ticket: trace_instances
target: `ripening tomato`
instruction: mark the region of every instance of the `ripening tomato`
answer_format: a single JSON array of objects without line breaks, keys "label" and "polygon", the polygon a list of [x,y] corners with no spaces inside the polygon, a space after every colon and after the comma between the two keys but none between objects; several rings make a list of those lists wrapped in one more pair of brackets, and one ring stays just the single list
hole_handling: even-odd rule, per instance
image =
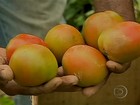
[{"label": "ripening tomato", "polygon": [[77,45],[85,44],[84,40],[80,32],[74,27],[70,25],[66,24],[59,24],[61,25],[56,25],[56,26],[49,30],[50,31],[46,34],[45,41],[47,44],[49,49],[53,52],[56,57],[59,64],[60,66],[61,64],[61,63],[63,55],[66,51],[66,50],[72,46]]},{"label": "ripening tomato", "polygon": [[121,16],[117,13],[113,11],[109,11],[111,10],[107,11],[95,13],[88,17],[85,21],[83,25],[82,34],[87,44],[98,49],[98,39],[101,33],[105,30],[112,27],[113,26],[124,21],[123,17]]},{"label": "ripening tomato", "polygon": [[22,86],[37,86],[43,84],[44,82],[48,82],[50,79],[54,78],[57,74],[58,66],[57,61],[55,57],[51,51],[48,48],[41,45],[35,44],[31,44],[29,45],[24,45],[20,47],[16,50],[15,51],[11,57],[9,64],[9,65],[13,71],[14,75],[14,80],[19,84]]},{"label": "ripening tomato", "polygon": [[104,81],[108,74],[108,71],[106,65],[106,61],[107,61],[103,54],[98,50],[90,46],[86,45],[77,45],[70,47],[64,54],[64,55],[62,59],[62,67],[63,65],[65,75],[74,75],[78,77],[79,79],[78,87],[79,86],[84,87],[96,85]]},{"label": "ripening tomato", "polygon": [[39,44],[47,47],[47,44],[40,38],[34,35],[26,34],[18,34],[18,35],[11,39],[8,44],[6,48],[7,57],[8,61],[9,61],[14,51],[19,47],[23,45],[30,44]]}]

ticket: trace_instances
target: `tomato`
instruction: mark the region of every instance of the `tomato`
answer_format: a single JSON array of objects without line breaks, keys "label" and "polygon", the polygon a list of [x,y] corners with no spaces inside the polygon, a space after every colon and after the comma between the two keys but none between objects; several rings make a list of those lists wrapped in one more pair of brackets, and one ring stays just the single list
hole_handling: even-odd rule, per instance
[{"label": "tomato", "polygon": [[35,44],[32,44],[28,45],[24,45],[20,47],[16,50],[15,51],[12,56],[10,60],[9,65],[13,71],[14,75],[14,80],[19,84],[23,86],[37,86],[43,84],[43,83],[48,81],[53,78],[57,75],[58,66],[57,61],[55,57],[51,51],[48,48],[41,45]]},{"label": "tomato", "polygon": [[18,34],[18,35],[11,39],[7,45],[6,50],[7,57],[8,61],[9,61],[12,55],[17,48],[23,45],[30,44],[39,44],[47,47],[47,44],[40,38],[34,35],[26,34]]}]

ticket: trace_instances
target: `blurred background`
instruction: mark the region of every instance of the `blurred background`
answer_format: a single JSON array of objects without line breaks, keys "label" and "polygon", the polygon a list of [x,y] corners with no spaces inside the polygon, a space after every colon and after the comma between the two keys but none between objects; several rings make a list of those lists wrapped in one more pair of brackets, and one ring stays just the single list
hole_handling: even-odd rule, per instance
[{"label": "blurred background", "polygon": [[[87,17],[94,13],[94,7],[92,7],[92,4],[93,0],[68,0],[68,3],[65,11],[64,16],[66,20],[67,24],[69,24],[76,27],[77,29],[81,31],[83,23]],[[5,95],[1,90],[0,93],[0,105],[15,105],[15,104],[12,98],[14,98],[7,95]],[[140,0],[134,0],[134,5],[135,11],[136,21],[140,23]]]},{"label": "blurred background", "polygon": [[[94,13],[95,11],[94,12],[94,7],[92,6],[93,0],[68,0],[68,3],[65,11],[64,16],[68,24],[72,25],[76,27],[80,30],[81,30],[83,23],[87,17]],[[140,22],[140,0],[134,0],[134,4],[136,19],[137,22]]]}]

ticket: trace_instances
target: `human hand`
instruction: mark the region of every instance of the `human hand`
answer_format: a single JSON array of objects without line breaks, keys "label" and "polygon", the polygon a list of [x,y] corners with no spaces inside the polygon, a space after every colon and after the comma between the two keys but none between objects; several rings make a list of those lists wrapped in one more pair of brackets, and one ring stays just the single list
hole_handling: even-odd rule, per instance
[{"label": "human hand", "polygon": [[[55,90],[60,91],[78,91],[78,90],[82,92],[84,95],[89,97],[93,95],[99,91],[99,89],[103,87],[109,77],[109,76],[111,72],[116,73],[122,73],[126,71],[130,66],[131,63],[120,64],[116,62],[109,60],[106,64],[109,71],[110,71],[108,76],[107,79],[106,77],[104,81],[97,85],[84,88],[81,88],[74,85],[77,85],[79,81],[77,77],[73,75],[66,76],[62,76],[61,78],[63,82],[62,83],[59,87],[60,87],[62,88],[58,88]],[[61,66],[59,69],[59,74],[60,76],[63,75],[63,69]],[[64,86],[64,84],[67,85],[69,86]],[[70,85],[71,82],[71,87]]]},{"label": "human hand", "polygon": [[122,64],[109,60],[109,62],[108,60],[106,64],[110,72],[117,73],[122,73],[126,71],[131,65],[131,62],[129,62]]},{"label": "human hand", "polygon": [[[81,88],[75,85],[77,85],[79,81],[79,80],[76,76],[72,75],[64,76],[63,68],[61,66],[58,70],[58,77],[53,78],[53,79],[46,83],[40,86],[32,87],[24,87],[17,84],[13,79],[13,73],[11,69],[7,64],[6,56],[6,52],[5,49],[0,48],[0,89],[2,89],[6,94],[11,95],[21,94],[24,95],[37,95],[41,94],[48,93],[56,91],[65,92],[63,91],[69,92],[78,91],[82,91],[83,94],[87,96],[90,96],[96,93],[105,83],[107,79],[106,79],[101,83],[95,86],[85,88]],[[121,73],[125,71],[130,65],[130,63],[122,65],[112,61],[108,61],[107,64],[108,69],[112,72],[119,73]]]},{"label": "human hand", "polygon": [[106,65],[109,71],[109,74],[107,78],[101,83],[97,85],[92,87],[88,87],[84,89],[83,90],[83,94],[89,97],[97,92],[98,92],[99,89],[104,86],[104,85],[109,77],[110,73],[117,73],[117,74],[125,72],[130,66],[131,64],[131,62],[126,63],[122,64],[109,60],[110,61],[107,61]]},{"label": "human hand", "polygon": [[[0,48],[0,89],[4,92],[9,95],[18,95],[16,94],[25,95],[37,95],[41,94],[48,93],[55,91],[55,90],[58,86],[62,84],[62,78],[60,77],[56,77],[49,81],[50,82],[45,83],[42,85],[34,87],[24,87],[19,85],[13,80],[14,76],[14,75],[11,69],[8,64],[6,56],[6,50],[4,48]],[[76,82],[71,79],[69,79],[69,82],[65,83],[67,82],[63,82],[63,85],[67,84],[67,86],[73,84],[75,83],[73,82]]]},{"label": "human hand", "polygon": [[6,56],[6,52],[4,48],[0,48],[0,87],[1,87],[6,84],[9,83],[7,82],[13,79],[13,73],[9,66],[7,64]]}]

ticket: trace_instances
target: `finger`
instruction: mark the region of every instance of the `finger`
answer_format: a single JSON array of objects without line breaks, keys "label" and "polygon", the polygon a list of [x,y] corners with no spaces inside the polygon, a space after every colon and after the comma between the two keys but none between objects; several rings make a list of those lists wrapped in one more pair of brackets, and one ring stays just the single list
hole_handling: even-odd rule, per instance
[{"label": "finger", "polygon": [[37,93],[39,93],[40,89],[39,91],[38,89],[33,87],[34,88],[30,87],[23,87],[18,84],[13,80],[11,81],[10,81],[2,87],[1,86],[1,90],[7,94],[7,95],[11,95],[11,96],[20,94],[21,95],[30,95],[35,91]]},{"label": "finger", "polygon": [[84,95],[88,97],[89,97],[93,95],[97,92],[98,92],[101,87],[105,84],[105,81],[103,81],[103,82],[97,85],[90,87],[88,87],[84,88],[82,92],[83,94]]},{"label": "finger", "polygon": [[[24,87],[19,85],[14,81],[13,80],[9,82],[3,87],[1,88],[6,94],[11,95],[15,95],[19,94],[24,95],[38,95],[46,93],[49,93],[54,91],[61,92],[59,91],[63,92],[61,91],[65,92],[64,91],[68,92],[68,91],[70,92],[79,90],[82,89],[75,86],[69,86],[68,84],[74,83],[72,82],[75,80],[71,79],[69,79],[68,78],[68,83],[65,83],[67,80],[65,82],[63,81],[62,80],[60,77],[55,77],[55,78],[51,80],[47,83],[43,85],[35,87]],[[62,83],[63,82],[63,86],[61,85]],[[65,84],[65,88],[64,85],[64,83]],[[66,86],[67,84],[68,86],[68,87]],[[64,78],[65,78],[64,76],[63,80]]]},{"label": "finger", "polygon": [[4,48],[0,48],[0,66],[2,64],[6,64],[7,63],[6,58],[6,50]]},{"label": "finger", "polygon": [[11,69],[8,65],[0,65],[0,80],[2,80],[9,81],[13,79],[13,73]]},{"label": "finger", "polygon": [[123,73],[124,72],[130,67],[131,63],[131,62],[126,63],[122,64],[116,63],[118,62],[111,61],[107,61],[106,66],[107,64],[108,69],[112,72],[117,73]]},{"label": "finger", "polygon": [[44,93],[49,93],[55,91],[55,89],[61,85],[62,83],[62,79],[59,77],[55,77],[55,78],[46,83],[44,86],[39,87],[40,90]]},{"label": "finger", "polygon": [[68,76],[63,76],[61,77],[62,81],[62,84],[65,85],[70,85],[68,86],[72,85],[70,86],[74,85],[77,85],[79,81],[79,79],[74,75],[66,75]]},{"label": "finger", "polygon": [[6,49],[2,48],[0,48],[0,55],[4,57],[6,57]]},{"label": "finger", "polygon": [[62,66],[61,65],[58,69],[57,77],[58,76],[64,76],[64,71]]},{"label": "finger", "polygon": [[69,76],[65,76],[61,77],[62,81],[62,84],[58,87],[56,91],[61,92],[72,92],[79,91],[83,88],[81,88],[77,86],[75,85],[77,85],[79,81],[77,77],[73,75],[67,75]]},{"label": "finger", "polygon": [[47,83],[43,85],[34,87],[25,87],[18,84],[13,80],[9,82],[3,87],[1,88],[6,94],[11,95],[15,95],[19,94],[24,95],[38,95],[52,92],[53,91],[62,83],[62,80],[58,77],[55,78],[51,80]]},{"label": "finger", "polygon": [[22,87],[20,90],[20,94],[27,95],[37,95],[43,94],[47,93],[45,94],[55,91],[56,88],[61,84],[62,84],[62,80],[58,77],[56,77],[54,78],[45,84],[40,86],[34,87]]},{"label": "finger", "polygon": [[7,62],[5,58],[0,55],[0,65],[7,64]]},{"label": "finger", "polygon": [[0,65],[5,64],[5,61],[1,55],[0,58]]},{"label": "finger", "polygon": [[7,82],[7,84],[6,84],[1,87],[0,87],[2,91],[8,95],[17,95],[18,91],[18,87],[20,87],[16,82],[12,80],[12,81]]}]

